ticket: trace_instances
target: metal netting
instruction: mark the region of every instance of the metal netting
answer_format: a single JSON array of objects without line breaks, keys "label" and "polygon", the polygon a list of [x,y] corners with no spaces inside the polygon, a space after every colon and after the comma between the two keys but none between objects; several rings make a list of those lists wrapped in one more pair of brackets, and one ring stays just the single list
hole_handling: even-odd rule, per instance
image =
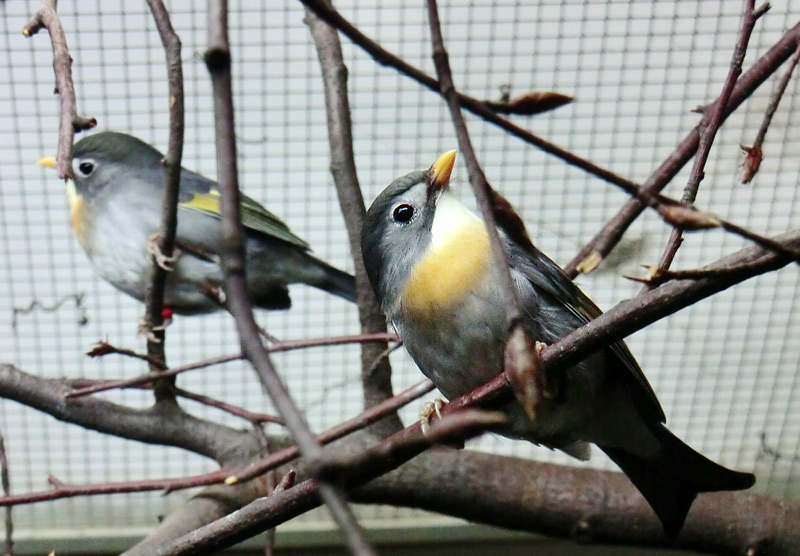
[{"label": "metal netting", "polygon": [[[456,0],[442,3],[442,20],[457,87],[476,98],[498,98],[506,85],[513,94],[548,89],[575,96],[574,104],[520,123],[555,143],[633,180],[642,182],[700,120],[691,110],[718,97],[740,25],[741,2],[547,2]],[[135,329],[143,307],[96,277],[71,230],[61,182],[35,162],[56,149],[59,103],[53,92],[52,52],[45,35],[26,40],[20,32],[39,5],[32,2],[0,2],[3,47],[0,68],[0,359],[42,376],[126,377],[143,372],[142,363],[122,357],[87,358],[84,353],[99,340],[143,350]],[[757,473],[756,490],[782,499],[800,495],[800,300],[796,267],[744,283],[629,337],[628,343],[657,392],[673,432],[707,456],[727,466]],[[324,98],[317,56],[304,23],[301,3],[232,2],[230,19],[240,177],[243,190],[279,216],[327,262],[352,271],[346,235],[330,173]],[[98,128],[129,132],[165,151],[168,127],[166,71],[162,46],[144,1],[59,3],[72,56],[79,111],[98,119]],[[626,200],[626,194],[468,115],[471,134],[488,179],[516,205],[540,248],[564,265]],[[367,203],[396,176],[426,166],[457,143],[446,107],[438,96],[382,65],[342,38],[349,79],[357,169]],[[767,136],[761,170],[752,185],[739,184],[740,144],[751,144],[777,77],[766,82],[721,128],[700,189],[698,205],[767,236],[798,226],[800,162],[800,92],[792,79]],[[0,406],[14,492],[45,489],[48,473],[70,483],[177,476],[214,470],[214,463],[184,452],[114,439],[65,424],[6,400]],[[334,425],[361,410],[358,347],[346,346],[277,354],[275,363],[315,431]],[[216,176],[210,80],[200,57],[206,46],[206,13],[197,2],[168,2],[174,27],[182,39],[186,98],[184,166],[211,177]],[[69,499],[15,509],[18,527],[35,529],[122,528],[149,525],[187,494],[154,494]],[[426,13],[420,2],[337,2],[337,8],[365,33],[412,64],[433,75]],[[656,215],[645,212],[607,264],[577,282],[604,309],[636,294],[641,286],[622,278],[658,261],[670,231]],[[258,314],[263,327],[282,339],[357,333],[357,315],[350,304],[307,287],[292,288],[293,310]],[[175,365],[239,350],[230,316],[177,317],[168,334],[168,360]],[[180,385],[258,411],[274,411],[249,368],[240,362],[184,375]],[[677,268],[699,267],[747,244],[718,230],[689,235],[678,253]],[[779,2],[759,21],[748,48],[745,69],[798,20],[800,2]],[[570,464],[568,457],[526,444],[486,435],[469,447]],[[395,391],[417,382],[421,376],[403,352],[393,355]],[[244,427],[237,419],[201,405],[188,405],[196,414]],[[144,406],[151,394],[127,391],[108,394],[111,399]],[[688,174],[687,166],[664,193],[679,198]],[[454,179],[468,199],[466,172],[459,162]],[[589,465],[614,468],[597,450]],[[407,423],[415,419],[419,403],[402,412]],[[408,513],[389,509],[373,514],[401,518]]]}]

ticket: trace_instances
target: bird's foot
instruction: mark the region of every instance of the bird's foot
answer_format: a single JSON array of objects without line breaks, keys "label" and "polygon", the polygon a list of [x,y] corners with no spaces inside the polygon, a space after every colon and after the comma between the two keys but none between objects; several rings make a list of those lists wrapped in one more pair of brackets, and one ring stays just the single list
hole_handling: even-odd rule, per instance
[{"label": "bird's foot", "polygon": [[142,316],[139,320],[137,327],[137,336],[144,336],[149,341],[156,343],[160,343],[161,340],[154,333],[166,330],[167,327],[171,325],[174,312],[169,308],[164,308],[162,311],[162,324],[155,326],[151,325],[146,315]]},{"label": "bird's foot", "polygon": [[176,247],[173,248],[173,254],[169,256],[163,254],[158,244],[158,234],[154,234],[149,237],[147,247],[147,253],[154,258],[157,264],[163,269],[168,272],[172,272],[174,269],[174,265],[181,255],[181,251]]},{"label": "bird's foot", "polygon": [[419,420],[421,428],[423,434],[427,436],[430,429],[430,422],[433,415],[435,414],[439,420],[442,418],[441,409],[446,403],[443,399],[437,397],[431,402],[426,402],[419,414]]}]

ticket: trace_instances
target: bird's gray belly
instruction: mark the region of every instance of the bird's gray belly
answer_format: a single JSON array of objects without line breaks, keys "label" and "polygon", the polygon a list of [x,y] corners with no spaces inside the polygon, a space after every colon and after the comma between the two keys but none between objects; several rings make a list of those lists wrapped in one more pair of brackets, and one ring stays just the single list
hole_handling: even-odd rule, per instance
[{"label": "bird's gray belly", "polygon": [[[449,400],[460,396],[491,380],[503,371],[505,344],[508,336],[501,295],[473,295],[453,309],[431,320],[415,319],[406,314],[394,321],[407,350],[422,371]],[[523,438],[554,447],[560,447],[578,440],[592,440],[591,430],[598,398],[602,399],[604,388],[603,354],[599,353],[565,371],[567,390],[556,399],[541,399],[536,420],[531,420],[518,402],[512,402],[503,407],[509,418],[509,424],[501,430],[504,435]]]},{"label": "bird's gray belly", "polygon": [[487,382],[502,372],[504,346],[506,337],[504,316],[499,300],[495,301],[471,294],[466,300],[443,313],[438,313],[435,319],[417,319],[408,316],[397,320],[395,324],[406,348],[422,372],[432,380],[436,386],[448,399],[452,399],[470,391]]}]

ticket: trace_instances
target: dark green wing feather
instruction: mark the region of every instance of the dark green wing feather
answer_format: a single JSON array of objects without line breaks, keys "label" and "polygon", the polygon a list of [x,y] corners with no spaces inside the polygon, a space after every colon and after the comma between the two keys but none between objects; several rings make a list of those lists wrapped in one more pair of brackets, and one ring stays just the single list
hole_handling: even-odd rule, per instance
[{"label": "dark green wing feather", "polygon": [[[216,183],[198,174],[184,169],[181,177],[180,208],[205,214],[221,220],[219,193]],[[304,240],[292,233],[286,224],[256,201],[242,194],[240,208],[242,225],[246,228],[287,242],[307,251],[310,247]]]},{"label": "dark green wing feather", "polygon": [[[569,278],[560,267],[538,250],[535,257],[517,247],[510,245],[510,251],[514,267],[522,273],[538,291],[550,298],[547,302],[550,307],[562,306],[581,323],[586,323],[600,316],[602,312]],[[666,418],[655,393],[637,362],[624,342],[620,341],[609,346],[610,350],[619,360],[631,379],[629,383],[634,388],[641,407],[648,418],[664,423]]]}]

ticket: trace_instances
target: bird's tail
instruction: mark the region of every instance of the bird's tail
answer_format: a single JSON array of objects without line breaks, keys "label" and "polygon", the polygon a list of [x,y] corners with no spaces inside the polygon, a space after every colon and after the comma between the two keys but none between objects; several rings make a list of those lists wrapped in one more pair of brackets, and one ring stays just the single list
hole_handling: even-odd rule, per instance
[{"label": "bird's tail", "polygon": [[666,535],[674,538],[680,532],[692,503],[698,493],[705,492],[742,490],[751,487],[755,481],[754,475],[730,470],[708,459],[684,443],[663,426],[659,425],[654,431],[662,448],[655,458],[643,458],[617,447],[599,446],[622,470],[647,500],[661,521]]},{"label": "bird's tail", "polygon": [[355,278],[351,275],[332,266],[310,255],[306,255],[311,265],[306,265],[307,272],[302,281],[307,284],[343,298],[351,302],[356,302],[356,295]]}]

